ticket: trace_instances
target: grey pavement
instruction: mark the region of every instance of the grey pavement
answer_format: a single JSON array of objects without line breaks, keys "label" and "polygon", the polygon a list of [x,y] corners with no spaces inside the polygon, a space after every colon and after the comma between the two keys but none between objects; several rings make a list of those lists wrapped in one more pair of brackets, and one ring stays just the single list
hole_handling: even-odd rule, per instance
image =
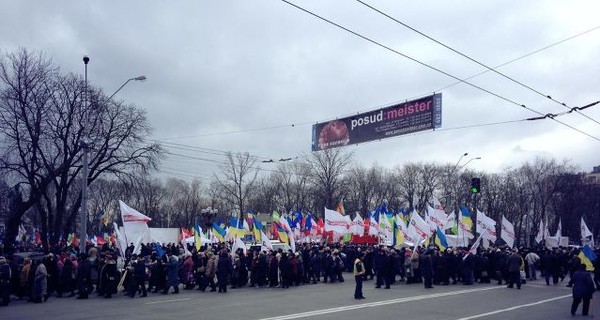
[{"label": "grey pavement", "polygon": [[[87,300],[51,297],[46,303],[36,304],[15,300],[7,307],[0,308],[0,319],[58,319],[62,320],[79,319],[220,319],[278,320],[297,319],[409,319],[413,320],[426,319],[466,320],[471,319],[541,319],[545,320],[570,319],[571,290],[565,286],[567,281],[547,287],[541,280],[529,282],[520,290],[489,284],[436,286],[432,289],[424,289],[422,284],[396,284],[390,290],[374,289],[374,281],[364,281],[365,300],[353,300],[354,282],[350,274],[346,274],[346,283],[306,285],[287,289],[275,288],[254,288],[230,289],[225,293],[180,290],[180,294],[150,294],[145,298],[130,298],[120,294],[108,299],[92,296]],[[592,303],[593,311],[600,310],[600,305],[597,298]]]}]

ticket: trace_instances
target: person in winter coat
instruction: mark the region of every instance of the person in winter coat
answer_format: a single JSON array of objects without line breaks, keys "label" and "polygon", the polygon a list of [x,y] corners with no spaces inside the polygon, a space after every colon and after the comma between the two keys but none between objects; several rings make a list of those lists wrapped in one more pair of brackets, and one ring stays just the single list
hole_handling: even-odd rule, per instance
[{"label": "person in winter coat", "polygon": [[40,262],[36,269],[35,274],[34,283],[34,287],[32,291],[32,301],[36,303],[40,303],[47,300],[48,296],[47,295],[47,281],[48,275],[46,267],[43,262]]},{"label": "person in winter coat", "polygon": [[513,288],[516,283],[517,289],[521,289],[521,280],[520,271],[524,266],[523,260],[516,249],[508,258],[507,262],[508,266],[509,280],[508,288]]},{"label": "person in winter coat", "polygon": [[216,290],[216,286],[215,279],[217,268],[217,256],[212,253],[213,252],[209,252],[205,255],[207,255],[208,259],[205,272],[209,284],[211,288],[210,292],[215,292]]},{"label": "person in winter coat", "polygon": [[424,280],[424,288],[428,289],[433,287],[432,283],[434,274],[433,269],[432,254],[432,250],[427,248],[424,254],[421,258],[419,267],[421,271],[421,274]]},{"label": "person in winter coat", "polygon": [[194,268],[194,262],[192,256],[192,254],[188,252],[188,253],[184,254],[184,260],[181,268],[182,280],[181,278],[182,281],[185,285],[185,289],[192,289],[195,285],[194,272],[193,274]]},{"label": "person in winter coat", "polygon": [[220,293],[226,293],[227,289],[228,279],[231,274],[233,270],[232,261],[229,255],[226,251],[221,252],[217,263],[217,267],[216,274]]},{"label": "person in winter coat", "polygon": [[25,296],[30,296],[31,292],[31,287],[30,276],[32,271],[31,268],[32,262],[30,258],[26,257],[23,262],[23,265],[20,272],[19,277],[19,288],[17,296],[21,299]]},{"label": "person in winter coat", "polygon": [[117,285],[119,280],[117,267],[116,263],[115,256],[109,253],[106,258],[100,274],[101,278],[100,280],[102,292],[105,298],[111,298],[113,294],[117,292]]},{"label": "person in winter coat", "polygon": [[583,301],[582,314],[583,316],[587,316],[589,311],[590,302],[592,298],[593,294],[595,290],[594,283],[590,273],[586,271],[586,267],[584,264],[580,264],[578,270],[572,274],[573,287],[572,292],[573,300],[571,308],[571,314],[574,316],[580,303]]},{"label": "person in winter coat", "polygon": [[1,298],[0,306],[7,306],[10,301],[10,286],[11,278],[12,274],[10,266],[4,256],[0,256],[0,300]]},{"label": "person in winter coat", "polygon": [[271,253],[271,258],[269,262],[269,268],[268,275],[269,283],[269,287],[278,287],[279,285],[279,259],[278,255],[274,252]]},{"label": "person in winter coat", "polygon": [[166,269],[166,276],[167,278],[166,285],[162,293],[167,295],[170,288],[171,287],[175,288],[173,294],[179,294],[179,278],[178,274],[179,270],[179,259],[176,254],[170,253],[166,255],[167,261],[165,265]]},{"label": "person in winter coat", "polygon": [[144,259],[141,255],[136,257],[136,254],[132,255],[132,259],[136,259],[132,264],[130,271],[133,273],[133,281],[132,285],[129,289],[129,295],[132,299],[141,287],[142,293],[141,297],[147,297],[147,292],[145,283],[146,273],[146,267]]},{"label": "person in winter coat", "polygon": [[88,259],[87,254],[81,252],[80,257],[80,261],[78,265],[77,278],[77,282],[79,290],[77,299],[88,299],[89,291],[91,284],[91,265]]}]

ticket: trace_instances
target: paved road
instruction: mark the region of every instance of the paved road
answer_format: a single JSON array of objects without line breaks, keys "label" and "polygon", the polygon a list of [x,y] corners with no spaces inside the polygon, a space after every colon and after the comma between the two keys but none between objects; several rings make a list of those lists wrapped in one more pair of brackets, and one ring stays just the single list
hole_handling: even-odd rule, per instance
[{"label": "paved road", "polygon": [[[546,286],[539,280],[525,284],[522,290],[509,289],[504,286],[477,284],[473,286],[453,285],[424,289],[422,285],[395,285],[389,290],[375,289],[372,281],[365,282],[364,292],[366,300],[353,300],[354,282],[349,280],[344,283],[307,285],[288,289],[270,288],[251,288],[233,289],[224,294],[181,290],[181,294],[151,294],[145,298],[117,296],[110,299],[94,297],[88,300],[76,300],[72,298],[51,298],[45,304],[34,304],[14,300],[9,307],[0,308],[0,319],[58,319],[62,320],[79,319],[201,319],[205,320],[216,319],[222,320],[237,319],[260,320],[314,319],[322,320],[333,319],[355,320],[374,319],[445,319],[449,320],[490,319],[498,320],[515,319],[541,320],[572,319],[570,315],[571,291],[562,283],[556,286]],[[600,304],[597,298],[593,303],[593,309],[600,312]]]}]

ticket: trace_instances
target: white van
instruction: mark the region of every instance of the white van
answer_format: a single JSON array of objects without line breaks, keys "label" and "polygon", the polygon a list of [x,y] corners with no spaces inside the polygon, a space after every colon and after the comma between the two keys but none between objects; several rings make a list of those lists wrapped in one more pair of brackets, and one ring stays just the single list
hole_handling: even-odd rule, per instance
[{"label": "white van", "polygon": [[[287,251],[292,249],[291,248],[287,243],[282,243],[281,241],[277,240],[270,240],[271,246],[273,247],[273,251],[279,251],[280,248],[283,252],[289,252]],[[270,249],[260,244],[249,244],[247,247],[248,249],[256,251],[267,251]]]}]

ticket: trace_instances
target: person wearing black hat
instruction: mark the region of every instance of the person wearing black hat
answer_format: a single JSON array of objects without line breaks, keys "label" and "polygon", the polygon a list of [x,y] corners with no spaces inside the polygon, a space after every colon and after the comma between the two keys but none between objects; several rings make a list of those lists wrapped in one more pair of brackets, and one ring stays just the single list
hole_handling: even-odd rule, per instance
[{"label": "person wearing black hat", "polygon": [[101,277],[101,285],[102,289],[101,292],[105,298],[111,298],[113,294],[117,292],[118,273],[116,263],[116,257],[112,254],[107,254],[104,265],[100,273]]},{"label": "person wearing black hat", "polygon": [[428,289],[433,287],[433,274],[434,276],[433,268],[432,255],[432,251],[429,247],[422,256],[419,265],[424,282],[424,288]]},{"label": "person wearing black hat", "polygon": [[77,275],[77,281],[79,290],[77,299],[88,299],[89,292],[89,288],[91,284],[91,266],[86,253],[80,253],[80,258],[79,256],[80,261],[78,266]]},{"label": "person wearing black hat", "polygon": [[132,255],[132,260],[131,271],[133,275],[132,280],[132,284],[129,289],[129,295],[132,299],[141,287],[141,297],[147,297],[147,292],[145,284],[146,267],[143,255],[139,255],[136,260]]},{"label": "person wearing black hat", "polygon": [[364,264],[362,260],[364,256],[362,252],[359,252],[354,262],[354,266],[353,271],[356,283],[354,297],[356,299],[366,299],[363,295],[362,288],[363,280],[366,273],[366,270]]}]

